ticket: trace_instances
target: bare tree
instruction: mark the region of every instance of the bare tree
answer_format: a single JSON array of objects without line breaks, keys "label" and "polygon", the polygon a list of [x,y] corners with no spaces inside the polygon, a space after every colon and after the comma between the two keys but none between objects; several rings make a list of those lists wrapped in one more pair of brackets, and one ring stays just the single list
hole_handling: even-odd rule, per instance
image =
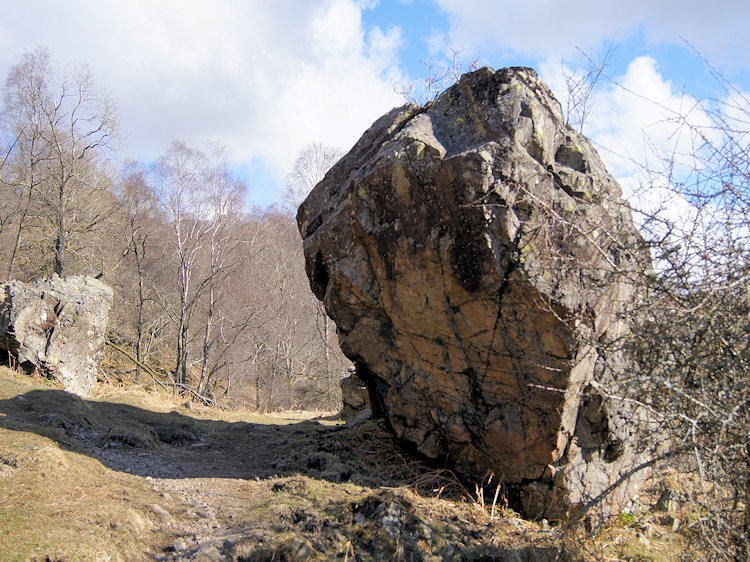
[{"label": "bare tree", "polygon": [[165,211],[172,230],[172,240],[176,262],[176,276],[177,304],[173,305],[163,297],[165,307],[175,323],[177,332],[176,347],[175,383],[186,385],[187,379],[189,330],[194,301],[193,276],[198,256],[208,229],[205,219],[206,208],[200,204],[200,194],[201,164],[199,153],[182,143],[175,142],[159,161],[156,169],[157,181]]},{"label": "bare tree", "polygon": [[344,150],[337,146],[328,145],[321,142],[312,142],[301,150],[291,170],[287,176],[287,181],[283,196],[284,201],[294,212],[304,200],[317,183],[321,181],[330,168],[344,155]]},{"label": "bare tree", "polygon": [[43,137],[46,127],[43,107],[51,105],[49,80],[52,74],[50,55],[47,49],[39,48],[36,52],[23,55],[20,61],[9,72],[3,92],[2,126],[10,140],[4,156],[4,172],[1,183],[9,189],[5,194],[10,212],[8,218],[13,217],[15,224],[15,231],[8,259],[7,280],[13,277],[19,250],[34,200],[44,180],[46,172],[45,165],[50,157],[50,151]]},{"label": "bare tree", "polygon": [[401,83],[392,79],[391,84],[395,92],[403,97],[406,101],[419,106],[431,105],[447,88],[458,82],[464,72],[469,71],[477,70],[478,64],[478,59],[474,59],[466,66],[461,56],[461,51],[447,46],[446,48],[451,54],[450,60],[441,60],[429,59],[420,61],[425,68],[425,73],[414,82]]},{"label": "bare tree", "polygon": [[4,90],[3,124],[15,140],[10,155],[13,173],[4,174],[4,180],[16,190],[17,200],[16,234],[9,260],[8,277],[12,277],[18,252],[31,210],[38,207],[42,218],[52,227],[49,235],[52,239],[54,273],[60,274],[64,271],[73,233],[84,234],[96,230],[114,211],[114,199],[96,193],[107,189],[111,181],[102,160],[119,128],[113,103],[96,91],[91,74],[84,66],[68,71],[58,79],[54,72],[49,50],[40,48],[23,56],[20,62],[11,69]]},{"label": "bare tree", "polygon": [[[642,467],[670,465],[688,476],[695,485],[674,492],[690,523],[687,528],[704,555],[724,559],[748,559],[750,535],[750,99],[707,62],[720,92],[715,98],[687,104],[683,112],[659,106],[675,129],[672,146],[652,145],[650,164],[643,167],[641,190],[648,197],[636,197],[630,202],[655,265],[647,272],[620,272],[637,285],[642,296],[638,307],[632,311],[633,329],[616,346],[632,358],[627,378],[616,387],[603,383],[600,388],[613,400],[626,400],[647,409],[654,421],[652,438],[660,441],[666,449]],[[640,93],[628,90],[601,70],[602,75],[617,88],[646,101]],[[652,203],[658,194],[661,203]]]},{"label": "bare tree", "polygon": [[[301,151],[288,177],[287,188],[285,192],[285,201],[294,209],[298,208],[313,188],[320,182],[331,167],[344,155],[344,151],[339,147],[325,145],[317,142],[309,145]],[[331,371],[331,358],[332,350],[338,351],[338,346],[331,341],[331,330],[330,321],[322,303],[317,302],[315,314],[317,332],[323,344],[325,363],[325,376],[329,376]]]},{"label": "bare tree", "polygon": [[[123,228],[113,232],[113,236],[118,240],[124,259],[129,258],[133,265],[135,277],[135,336],[132,344],[134,355],[137,360],[135,382],[139,380],[142,367],[146,362],[148,333],[148,327],[153,321],[148,318],[148,305],[156,300],[151,294],[152,276],[151,271],[164,254],[164,247],[158,240],[162,224],[155,192],[149,182],[147,169],[141,164],[133,162],[127,164],[117,191],[118,199],[122,206],[124,222]],[[119,284],[121,293],[127,291],[125,284]],[[125,283],[132,285],[129,277]]]},{"label": "bare tree", "polygon": [[317,300],[311,292],[305,271],[303,253],[294,219],[286,212],[271,209],[264,215],[258,254],[253,263],[258,283],[257,289],[263,298],[263,322],[256,327],[254,345],[258,355],[253,364],[256,405],[260,410],[273,410],[305,407],[310,408],[333,409],[340,405],[339,375],[345,371],[348,362],[334,342],[329,340],[327,347],[319,331],[320,309]]},{"label": "bare tree", "polygon": [[209,382],[209,364],[215,318],[224,283],[240,262],[239,249],[246,242],[235,227],[240,221],[245,186],[229,173],[223,152],[215,149],[210,156],[176,141],[157,164],[157,180],[161,193],[161,197],[172,231],[172,241],[175,260],[177,297],[174,305],[164,298],[165,305],[176,326],[176,351],[175,382],[180,385],[188,385],[189,352],[192,339],[191,320],[203,311],[203,333],[201,349],[201,373],[198,387],[203,391]]},{"label": "bare tree", "polygon": [[[254,238],[248,229],[242,227],[244,200],[246,186],[229,172],[223,149],[214,148],[210,156],[205,178],[206,184],[205,193],[206,203],[211,210],[211,223],[208,233],[207,249],[208,255],[206,260],[208,267],[205,284],[206,300],[204,307],[202,353],[200,378],[197,389],[199,393],[205,393],[210,384],[212,377],[219,369],[223,362],[212,363],[212,354],[223,340],[228,341],[237,337],[239,328],[244,329],[241,324],[230,327],[225,309],[232,306],[232,302],[225,302],[224,298],[228,280],[242,268],[244,261],[250,258],[253,250]],[[213,331],[218,327],[220,331],[218,339]]]},{"label": "bare tree", "polygon": [[108,180],[104,173],[101,159],[117,131],[118,126],[116,114],[112,103],[95,91],[92,76],[86,67],[79,67],[76,71],[63,79],[53,105],[44,109],[47,128],[45,139],[50,148],[50,185],[47,194],[47,201],[52,211],[51,220],[56,227],[54,265],[54,272],[61,275],[65,268],[65,260],[71,230],[85,231],[94,228],[115,211],[111,206],[100,207],[92,205],[91,198],[97,190],[106,189]]}]

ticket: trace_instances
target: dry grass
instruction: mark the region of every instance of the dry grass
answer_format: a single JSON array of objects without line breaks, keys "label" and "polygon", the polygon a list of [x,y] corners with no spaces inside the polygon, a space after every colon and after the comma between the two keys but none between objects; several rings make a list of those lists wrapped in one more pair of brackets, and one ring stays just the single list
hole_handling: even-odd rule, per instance
[{"label": "dry grass", "polygon": [[[64,449],[54,437],[41,435],[33,428],[14,425],[10,419],[14,407],[23,408],[23,393],[39,386],[4,368],[0,376],[0,403],[4,403],[0,411],[0,543],[0,560],[63,560],[137,560],[145,557],[149,549],[157,548],[171,537],[159,530],[158,516],[149,506],[166,503],[144,479],[108,469],[98,461],[78,452]],[[174,510],[177,506],[165,505],[165,509]]]},{"label": "dry grass", "polygon": [[[310,420],[318,413],[294,412],[260,415],[211,409],[138,389],[100,385],[95,400],[83,400],[54,390],[49,383],[0,369],[0,560],[148,560],[158,553],[168,556],[174,540],[180,535],[197,549],[200,541],[215,540],[223,555],[239,559],[248,557],[328,559],[335,557],[353,559],[491,560],[512,557],[527,560],[578,559],[605,560],[683,560],[690,545],[689,524],[700,515],[686,508],[669,515],[681,519],[680,532],[674,532],[666,514],[648,512],[663,485],[690,487],[684,476],[670,471],[641,497],[642,509],[633,515],[626,514],[593,534],[525,520],[508,507],[504,489],[493,475],[476,485],[460,480],[454,473],[417,458],[397,443],[377,419],[348,429],[331,419]],[[80,446],[86,436],[75,433],[82,427],[106,428],[130,439],[134,456],[145,453],[197,463],[183,480],[168,480],[171,492],[142,473],[116,470]],[[257,477],[237,477],[224,465],[213,465],[218,458],[160,438],[185,429],[186,424],[241,470],[247,469],[246,459],[254,459]],[[197,489],[201,502],[215,502],[216,519],[201,528],[201,514],[187,502]],[[210,529],[200,540],[198,528]]]}]

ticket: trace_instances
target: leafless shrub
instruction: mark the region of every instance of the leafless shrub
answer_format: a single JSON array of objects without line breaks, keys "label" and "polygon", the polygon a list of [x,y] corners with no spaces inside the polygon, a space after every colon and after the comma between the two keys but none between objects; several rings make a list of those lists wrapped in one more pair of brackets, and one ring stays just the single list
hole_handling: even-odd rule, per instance
[{"label": "leafless shrub", "polygon": [[582,53],[586,61],[584,69],[576,72],[562,64],[562,71],[567,93],[565,113],[566,117],[566,123],[581,133],[593,107],[592,98],[597,86],[604,79],[608,67],[611,63],[614,55],[614,43],[610,42],[598,61],[594,62],[590,56]]},{"label": "leafless shrub", "polygon": [[406,101],[421,107],[428,105],[436,101],[440,94],[452,85],[458,82],[464,72],[477,69],[478,59],[474,59],[466,66],[461,56],[461,51],[449,47],[448,50],[452,53],[449,61],[439,61],[432,58],[420,61],[425,68],[425,74],[415,82],[400,83],[392,79],[391,84],[395,92],[403,97]]},{"label": "leafless shrub", "polygon": [[[625,379],[609,389],[612,398],[631,400],[648,408],[657,422],[650,437],[667,445],[660,467],[667,462],[694,476],[696,488],[683,493],[679,500],[691,506],[688,530],[696,537],[705,556],[723,559],[747,559],[750,535],[750,99],[706,61],[721,94],[679,112],[662,107],[675,128],[674,145],[667,147],[652,145],[652,163],[643,169],[640,194],[661,194],[659,205],[650,197],[630,201],[655,266],[647,272],[621,272],[636,281],[642,296],[636,309],[630,311],[632,330],[617,344],[632,360]],[[602,76],[619,86],[602,68]]]}]

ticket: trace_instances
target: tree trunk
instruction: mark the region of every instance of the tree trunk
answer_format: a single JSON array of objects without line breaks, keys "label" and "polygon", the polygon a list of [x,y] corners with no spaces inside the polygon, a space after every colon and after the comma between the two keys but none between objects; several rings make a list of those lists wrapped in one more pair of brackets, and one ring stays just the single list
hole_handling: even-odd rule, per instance
[{"label": "tree trunk", "polygon": [[188,330],[187,323],[184,316],[184,312],[181,312],[178,324],[177,335],[177,339],[175,377],[175,383],[183,385],[187,385],[187,372],[188,352],[187,348],[188,340]]},{"label": "tree trunk", "polygon": [[255,387],[255,393],[256,411],[260,413],[261,407],[261,379],[259,371],[256,368]]},{"label": "tree trunk", "polygon": [[[143,316],[145,303],[144,288],[144,274],[142,261],[142,257],[138,250],[138,245],[134,240],[133,247],[137,266],[138,278],[138,307],[136,325],[135,354],[138,362],[143,363],[142,349],[143,347]],[[135,382],[138,383],[140,378],[141,368],[139,364],[136,364]]]},{"label": "tree trunk", "polygon": [[203,346],[203,353],[201,370],[201,374],[198,386],[198,392],[202,393],[208,386],[209,371],[208,367],[210,354],[210,341],[215,303],[215,296],[213,280],[213,271],[212,277],[209,283],[209,298],[206,322],[204,333]]},{"label": "tree trunk", "polygon": [[7,278],[8,281],[12,280],[14,267],[17,254],[20,246],[23,228],[24,220],[28,210],[28,206],[24,211],[19,219],[18,229],[17,230],[11,255],[9,262]]},{"label": "tree trunk", "polygon": [[19,218],[18,228],[16,234],[9,262],[7,278],[8,281],[12,280],[15,263],[18,252],[21,242],[25,220],[31,206],[32,193],[34,181],[34,175],[32,173],[28,190],[26,204]]},{"label": "tree trunk", "polygon": [[323,308],[324,320],[324,345],[325,367],[326,375],[330,375],[330,356],[329,333],[329,318]]},{"label": "tree trunk", "polygon": [[65,207],[65,186],[59,185],[59,196],[57,214],[57,235],[55,243],[55,249],[54,272],[61,277],[64,269],[64,255],[66,243]]}]

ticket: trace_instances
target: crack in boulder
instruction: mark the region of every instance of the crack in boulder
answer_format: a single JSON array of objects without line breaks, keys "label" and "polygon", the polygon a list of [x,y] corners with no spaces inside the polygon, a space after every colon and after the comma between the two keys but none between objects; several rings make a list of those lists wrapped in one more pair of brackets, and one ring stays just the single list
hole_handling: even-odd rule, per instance
[{"label": "crack in boulder", "polygon": [[[422,454],[435,459],[447,457],[465,477],[479,479],[490,470],[516,488],[527,515],[565,520],[639,462],[645,447],[633,438],[645,414],[625,404],[592,394],[594,376],[616,382],[629,359],[616,350],[603,358],[600,348],[618,340],[627,330],[626,308],[638,295],[623,273],[651,266],[617,184],[588,140],[565,124],[559,103],[533,70],[524,68],[483,69],[466,75],[431,104],[418,110],[412,105],[394,109],[379,119],[313,190],[297,214],[311,286],[337,325],[341,347],[368,383],[375,417],[386,416],[396,436],[414,444]],[[600,506],[602,514],[618,512],[646,476],[645,472],[632,478],[626,493],[614,494]]]}]

